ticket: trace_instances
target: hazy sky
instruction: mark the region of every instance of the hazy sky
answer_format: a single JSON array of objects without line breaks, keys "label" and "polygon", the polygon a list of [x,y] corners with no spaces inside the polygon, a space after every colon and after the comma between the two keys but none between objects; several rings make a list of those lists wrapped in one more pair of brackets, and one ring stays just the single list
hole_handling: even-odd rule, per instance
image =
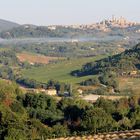
[{"label": "hazy sky", "polygon": [[59,24],[68,24],[89,23],[93,23],[97,21],[99,21],[103,19],[109,18],[113,15],[116,15],[117,17],[122,16],[126,17],[129,20],[137,21],[140,22],[140,0],[0,0],[0,18],[17,22],[23,24],[27,23],[32,24],[42,25]]}]

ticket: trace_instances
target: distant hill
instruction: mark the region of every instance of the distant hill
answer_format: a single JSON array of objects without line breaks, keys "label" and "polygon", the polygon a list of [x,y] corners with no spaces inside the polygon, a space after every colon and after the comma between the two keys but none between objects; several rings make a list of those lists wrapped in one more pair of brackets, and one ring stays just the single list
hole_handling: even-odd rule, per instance
[{"label": "distant hill", "polygon": [[140,68],[140,43],[139,43],[131,49],[127,50],[120,54],[116,55],[103,59],[99,60],[99,61],[88,63],[83,66],[81,70],[77,70],[72,72],[72,75],[79,76],[92,75],[102,73],[109,71],[111,71],[122,74],[123,73],[127,74],[133,71],[138,71]]},{"label": "distant hill", "polygon": [[6,31],[1,32],[0,35],[1,38],[32,38],[47,37],[67,37],[67,35],[70,36],[77,33],[79,34],[79,30],[76,30],[71,28],[67,28],[60,26],[59,26],[54,30],[53,30],[46,26],[40,26],[30,25],[26,24],[28,25],[22,25],[15,28],[10,29]]},{"label": "distant hill", "polygon": [[19,24],[9,21],[1,19],[0,20],[0,32],[3,31],[10,30],[11,29],[19,26]]},{"label": "distant hill", "polygon": [[140,24],[138,23],[130,22],[126,20],[127,19],[121,17],[116,19],[113,15],[112,19],[108,20],[104,20],[99,23],[90,24],[80,25],[71,25],[67,26],[63,25],[57,25],[43,26],[29,25],[31,24],[20,25],[16,23],[0,19],[0,38],[6,39],[21,38],[42,38],[46,37],[69,38],[84,38],[95,37],[100,39],[101,38],[107,37],[109,38],[113,36],[116,38],[121,38],[125,40],[131,39],[135,40],[139,39],[140,33]]},{"label": "distant hill", "polygon": [[126,39],[129,37],[135,38],[139,38],[140,32],[140,26],[138,25],[126,28],[122,28],[124,29],[118,27],[112,28],[110,28],[110,31],[106,32],[101,30],[95,29],[91,29],[89,28],[85,29],[71,28],[73,27],[56,26],[55,28],[51,28],[47,26],[38,26],[26,24],[27,25],[19,25],[21,26],[15,25],[17,27],[9,26],[8,28],[8,24],[4,24],[7,25],[7,31],[6,28],[3,28],[3,31],[0,30],[0,37],[4,39],[19,38],[34,38],[55,37],[62,38],[60,37],[69,38],[78,38],[82,37],[86,38],[93,37],[100,38],[113,36],[117,37],[126,38]]}]

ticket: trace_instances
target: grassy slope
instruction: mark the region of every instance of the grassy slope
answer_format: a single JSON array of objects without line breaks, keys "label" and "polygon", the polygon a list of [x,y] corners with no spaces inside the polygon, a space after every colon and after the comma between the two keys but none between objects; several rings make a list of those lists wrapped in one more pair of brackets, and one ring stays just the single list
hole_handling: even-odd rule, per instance
[{"label": "grassy slope", "polygon": [[118,78],[119,82],[119,89],[122,90],[130,89],[136,92],[136,91],[140,91],[140,79],[138,78],[125,78],[121,77],[123,78]]},{"label": "grassy slope", "polygon": [[89,62],[100,59],[106,56],[98,56],[96,57],[84,58],[76,59],[66,60],[62,62],[56,63],[58,64],[50,64],[44,67],[34,68],[28,70],[24,70],[22,71],[24,76],[30,78],[37,80],[37,81],[46,82],[51,79],[54,80],[56,80],[62,82],[70,83],[75,84],[80,82],[86,79],[91,78],[91,76],[88,76],[77,78],[70,75],[70,72],[74,70],[80,69],[85,63]]}]

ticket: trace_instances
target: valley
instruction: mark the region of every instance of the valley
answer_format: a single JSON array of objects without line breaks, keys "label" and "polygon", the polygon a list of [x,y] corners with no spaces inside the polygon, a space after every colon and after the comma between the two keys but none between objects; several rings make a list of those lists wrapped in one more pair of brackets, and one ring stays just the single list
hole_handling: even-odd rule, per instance
[{"label": "valley", "polygon": [[104,54],[103,56],[82,58],[71,58],[68,60],[63,60],[62,62],[58,62],[55,64],[48,64],[50,65],[34,68],[27,70],[23,70],[23,75],[32,79],[33,78],[38,81],[43,82],[47,82],[49,80],[54,80],[71,84],[77,84],[81,82],[84,80],[88,79],[91,76],[79,77],[80,78],[71,76],[71,71],[81,68],[85,63],[100,59],[105,57]]},{"label": "valley", "polygon": [[88,139],[124,139],[139,138],[140,134],[140,75],[140,24],[126,21],[122,16],[120,19],[113,18],[109,20],[104,20],[98,23],[86,25],[80,25],[76,26],[72,25],[66,26],[64,25],[40,26],[28,24],[22,25],[6,21],[5,27],[3,27],[3,21],[0,20],[0,95],[0,139],[13,140],[36,140],[55,139],[59,140]]}]

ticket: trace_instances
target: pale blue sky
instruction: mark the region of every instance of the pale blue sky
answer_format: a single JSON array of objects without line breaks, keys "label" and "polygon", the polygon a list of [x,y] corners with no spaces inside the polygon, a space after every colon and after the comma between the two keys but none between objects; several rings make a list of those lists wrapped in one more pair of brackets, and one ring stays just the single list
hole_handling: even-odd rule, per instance
[{"label": "pale blue sky", "polygon": [[137,21],[140,22],[140,0],[0,0],[0,18],[17,22],[23,24],[27,23],[32,24],[42,25],[59,24],[68,24],[89,23],[93,23],[97,21],[111,17],[112,15],[116,15],[117,17],[122,16],[126,17],[129,20]]}]

